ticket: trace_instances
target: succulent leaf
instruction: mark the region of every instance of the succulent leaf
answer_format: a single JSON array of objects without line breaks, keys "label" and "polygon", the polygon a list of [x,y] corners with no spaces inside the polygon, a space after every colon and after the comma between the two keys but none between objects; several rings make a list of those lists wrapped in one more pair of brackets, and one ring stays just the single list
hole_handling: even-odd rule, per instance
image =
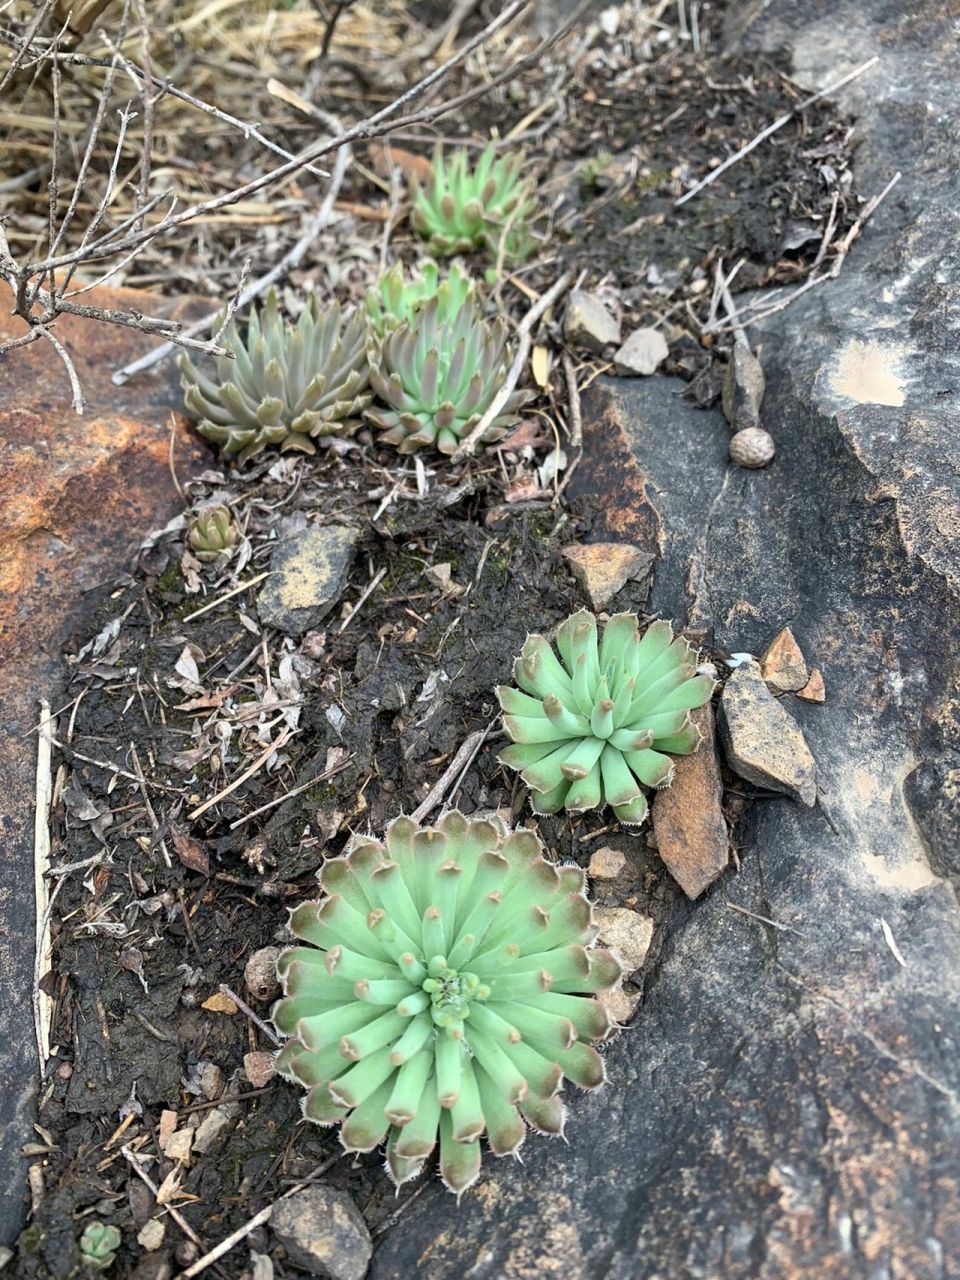
[{"label": "succulent leaf", "polygon": [[566,619],[556,631],[557,653],[543,635],[528,636],[513,670],[519,689],[503,685],[496,690],[503,712],[504,728],[512,744],[499,755],[500,763],[517,770],[530,788],[533,810],[538,813],[579,812],[609,804],[624,825],[640,825],[649,806],[641,788],[669,786],[673,772],[671,755],[695,752],[701,736],[689,713],[707,702],[714,688],[711,678],[696,674],[697,655],[684,638],[675,637],[669,622],[654,621],[640,638],[636,615],[611,616],[600,639],[595,616],[583,610]]},{"label": "succulent leaf", "polygon": [[497,1156],[516,1152],[530,1124],[547,1132],[562,1132],[564,1111],[559,1095],[565,1077],[588,1089],[603,1084],[604,1065],[592,1044],[608,1035],[612,1023],[596,995],[615,986],[621,974],[613,955],[594,946],[595,930],[580,868],[555,866],[544,858],[542,847],[532,831],[507,832],[500,823],[466,818],[456,810],[428,829],[403,816],[388,826],[383,843],[365,837],[353,840],[345,855],[325,862],[320,877],[323,899],[302,904],[291,912],[290,927],[300,944],[284,952],[277,964],[284,995],[272,1011],[276,1028],[290,1038],[276,1059],[277,1072],[307,1088],[304,1116],[321,1125],[340,1124],[340,1140],[348,1151],[370,1151],[387,1139],[387,1165],[397,1184],[417,1175],[439,1141],[441,1175],[449,1188],[460,1195],[479,1176],[483,1133]]},{"label": "succulent leaf", "polygon": [[202,562],[214,562],[224,553],[231,554],[240,540],[240,533],[227,506],[219,505],[201,510],[190,526],[187,540],[190,548],[196,559]]},{"label": "succulent leaf", "polygon": [[[436,296],[386,335],[382,343],[370,345],[371,385],[383,404],[366,410],[366,417],[383,432],[383,439],[405,454],[430,445],[445,454],[453,454],[464,437],[477,425],[505,378],[511,361],[503,322],[486,323],[472,297],[461,303],[456,312],[444,318],[442,300]],[[484,435],[484,444],[500,439],[517,420],[517,410],[532,397],[529,391],[515,391]]]},{"label": "succulent leaf", "polygon": [[371,400],[366,354],[366,320],[358,311],[344,327],[337,303],[322,308],[313,294],[295,326],[282,320],[275,292],[270,291],[261,313],[252,307],[244,341],[232,319],[225,329],[220,341],[234,356],[218,358],[216,380],[195,369],[187,354],[180,357],[180,367],[186,407],[199,420],[198,432],[219,445],[224,456],[243,462],[270,446],[314,453],[313,439],[328,435],[351,436],[360,424],[360,414]]},{"label": "succulent leaf", "polygon": [[402,264],[398,263],[381,276],[377,286],[367,292],[366,308],[369,325],[374,334],[380,339],[405,321],[412,321],[417,311],[434,299],[438,301],[438,320],[443,326],[453,320],[463,303],[474,297],[475,285],[468,273],[456,262],[452,263],[442,282],[437,262],[426,258],[420,265],[417,273],[408,280],[405,276]]},{"label": "succulent leaf", "polygon": [[445,159],[442,147],[438,145],[434,155],[432,175],[424,188],[415,179],[412,218],[414,228],[426,239],[431,253],[444,257],[481,248],[496,261],[502,250],[504,262],[518,262],[529,256],[534,246],[528,227],[535,213],[530,184],[519,177],[523,159],[516,152],[497,157],[494,145],[488,146],[471,169],[466,150],[457,150],[449,161]]}]

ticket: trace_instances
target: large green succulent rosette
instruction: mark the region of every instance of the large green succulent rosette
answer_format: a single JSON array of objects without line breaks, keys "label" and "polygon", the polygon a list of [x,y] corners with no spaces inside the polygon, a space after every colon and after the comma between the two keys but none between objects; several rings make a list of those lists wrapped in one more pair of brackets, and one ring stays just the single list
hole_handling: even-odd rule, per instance
[{"label": "large green succulent rosette", "polygon": [[562,1134],[565,1108],[559,1093],[565,1078],[588,1090],[603,1084],[605,1066],[592,1044],[610,1033],[610,1018],[595,994],[613,987],[621,973],[610,952],[594,947],[595,932],[581,868],[548,862],[533,831],[507,831],[498,821],[469,819],[454,810],[432,828],[402,816],[389,825],[383,841],[355,837],[346,855],[326,862],[319,877],[324,897],[293,909],[289,924],[299,944],[283,953],[277,966],[284,994],[272,1011],[276,1028],[290,1040],[277,1057],[278,1072],[307,1088],[304,1116],[320,1125],[340,1125],[340,1141],[348,1151],[370,1152],[386,1140],[388,1169],[398,1184],[416,1176],[438,1144],[442,1179],[460,1195],[480,1175],[482,1134],[496,1156],[516,1153],[529,1125],[548,1134]]},{"label": "large green succulent rosette", "polygon": [[498,759],[518,772],[531,790],[531,805],[538,814],[579,813],[608,804],[622,824],[640,825],[649,811],[643,787],[659,788],[670,784],[674,768],[671,756],[694,752],[701,737],[690,712],[708,702],[715,681],[696,672],[697,654],[684,638],[675,637],[668,621],[654,621],[641,636],[636,615],[619,614],[608,619],[600,640],[596,616],[583,610],[563,621],[556,634],[556,651],[544,635],[529,636],[513,669],[518,687],[498,687],[505,731],[511,742]]}]

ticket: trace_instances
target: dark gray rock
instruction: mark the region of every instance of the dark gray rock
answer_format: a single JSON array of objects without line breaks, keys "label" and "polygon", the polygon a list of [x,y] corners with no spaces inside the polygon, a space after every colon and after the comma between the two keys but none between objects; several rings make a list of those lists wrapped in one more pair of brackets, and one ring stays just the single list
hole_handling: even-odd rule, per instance
[{"label": "dark gray rock", "polygon": [[298,1192],[274,1204],[269,1224],[292,1262],[312,1275],[329,1280],[362,1280],[367,1271],[372,1251],[370,1236],[365,1221],[349,1195],[341,1191],[325,1187],[313,1187]]},{"label": "dark gray rock", "polygon": [[725,370],[722,391],[722,404],[724,413],[731,427],[736,431],[761,426],[760,411],[765,388],[765,380],[761,364],[745,341],[737,340]]},{"label": "dark gray rock", "polygon": [[816,766],[800,726],[769,690],[756,663],[750,661],[734,671],[724,686],[720,706],[720,734],[727,762],[739,776],[762,787],[789,795],[807,805],[813,805],[816,800]]},{"label": "dark gray rock", "polygon": [[315,525],[283,539],[274,550],[270,563],[271,576],[265,583],[258,598],[258,610],[262,621],[292,636],[298,636],[318,625],[337,602],[343,589],[354,555],[359,532],[356,527],[339,525],[319,526]]},{"label": "dark gray rock", "polygon": [[946,5],[776,0],[730,7],[744,42],[792,43],[803,83],[819,88],[878,51],[881,65],[845,90],[844,103],[861,112],[860,183],[870,194],[902,167],[904,176],[851,253],[840,275],[773,319],[764,335],[765,420],[776,424],[777,458],[762,472],[728,467],[726,421],[686,406],[670,380],[606,381],[585,404],[585,456],[572,485],[585,503],[607,493],[596,523],[637,544],[657,540],[663,552],[650,605],[727,648],[759,653],[786,623],[827,683],[824,705],[789,702],[819,762],[821,797],[813,810],[777,798],[753,805],[736,833],[742,870],[667,921],[633,1026],[608,1046],[608,1086],[572,1105],[564,1145],[530,1137],[522,1164],[491,1161],[455,1216],[441,1188],[428,1186],[378,1246],[372,1276],[484,1280],[558,1274],[601,1280],[894,1280],[940,1280],[960,1274],[960,698],[960,433],[956,432],[960,371],[956,340],[960,292],[955,37]]}]

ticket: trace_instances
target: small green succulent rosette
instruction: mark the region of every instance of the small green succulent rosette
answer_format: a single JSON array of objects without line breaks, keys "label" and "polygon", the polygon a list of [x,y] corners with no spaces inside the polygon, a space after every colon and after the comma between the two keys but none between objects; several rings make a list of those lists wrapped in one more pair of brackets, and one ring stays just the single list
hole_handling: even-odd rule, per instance
[{"label": "small green succulent rosette", "polygon": [[189,527],[187,542],[196,559],[203,563],[215,562],[223,553],[232,553],[240,540],[240,533],[229,509],[222,504],[202,510]]},{"label": "small green succulent rosette", "polygon": [[689,713],[709,701],[715,683],[706,675],[696,675],[697,654],[683,637],[675,637],[668,621],[655,621],[640,636],[637,616],[630,614],[613,615],[607,622],[600,640],[596,616],[583,610],[563,621],[556,634],[557,653],[543,635],[529,635],[513,670],[518,687],[498,687],[505,731],[512,742],[499,756],[500,762],[518,771],[531,792],[532,808],[538,814],[579,813],[608,804],[624,825],[641,825],[649,807],[642,787],[660,788],[670,784],[673,772],[672,755],[689,754],[699,746],[700,734]]},{"label": "small green succulent rosette", "polygon": [[108,1270],[115,1260],[116,1252],[121,1243],[121,1232],[112,1224],[107,1224],[97,1221],[91,1221],[86,1226],[80,1238],[79,1245],[81,1255],[86,1268],[90,1271],[98,1272]]},{"label": "small green succulent rosette", "polygon": [[528,228],[535,211],[529,183],[521,179],[522,157],[514,152],[497,157],[496,147],[489,145],[471,167],[466,151],[458,150],[448,162],[440,145],[435,151],[432,174],[424,188],[414,178],[412,216],[413,227],[426,240],[430,252],[440,257],[481,249],[496,260],[502,251],[505,262],[518,262],[528,257],[534,246]]},{"label": "small green succulent rosette", "polygon": [[261,313],[251,308],[245,341],[231,320],[219,340],[233,355],[218,357],[216,380],[195,368],[187,355],[180,358],[181,379],[187,410],[198,419],[198,432],[220,446],[223,456],[243,462],[270,446],[313,454],[315,439],[327,435],[350,436],[360,426],[360,414],[371,398],[366,353],[367,327],[364,315],[358,311],[344,326],[338,304],[322,307],[312,294],[295,325],[286,322],[280,314],[275,292],[271,290]]},{"label": "small green succulent rosette", "polygon": [[474,297],[475,285],[471,277],[454,261],[442,279],[437,262],[426,258],[419,266],[418,271],[407,278],[402,265],[397,263],[380,277],[378,284],[367,292],[366,307],[368,321],[373,334],[380,340],[404,321],[410,322],[422,307],[436,298],[438,303],[438,323],[445,324],[453,320],[464,303]]},{"label": "small green succulent rosette", "polygon": [[368,1152],[387,1140],[387,1166],[397,1185],[418,1175],[438,1143],[442,1179],[458,1196],[480,1175],[482,1134],[495,1155],[510,1155],[519,1149],[529,1126],[549,1134],[562,1134],[565,1114],[559,1091],[565,1078],[588,1090],[604,1083],[604,1063],[592,1045],[611,1031],[610,1017],[596,995],[616,985],[621,973],[612,954],[593,945],[596,934],[581,868],[550,863],[533,831],[508,831],[496,820],[470,819],[453,810],[432,828],[402,816],[388,826],[383,842],[355,836],[345,856],[326,861],[320,874],[322,900],[305,902],[292,911],[289,925],[299,944],[281,954],[277,967],[284,995],[271,1012],[277,1030],[290,1038],[275,1061],[278,1073],[305,1087],[304,1117],[321,1125],[340,1125],[340,1140],[347,1151]]},{"label": "small green succulent rosette", "polygon": [[[472,298],[463,303],[452,318],[443,316],[439,297],[433,299],[386,336],[382,344],[370,346],[370,381],[380,403],[366,409],[366,417],[383,433],[381,438],[405,455],[426,447],[451,456],[479,422],[506,377],[511,359],[504,321],[485,322]],[[503,409],[484,432],[483,444],[499,440],[518,420],[517,410],[532,397],[528,390],[512,392]]]}]

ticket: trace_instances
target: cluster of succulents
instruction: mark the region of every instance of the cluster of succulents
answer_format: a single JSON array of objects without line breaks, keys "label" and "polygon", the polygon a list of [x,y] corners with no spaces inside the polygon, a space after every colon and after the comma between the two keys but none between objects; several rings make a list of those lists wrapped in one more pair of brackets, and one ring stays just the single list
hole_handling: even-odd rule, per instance
[{"label": "cluster of succulents", "polygon": [[282,319],[275,292],[270,291],[262,312],[252,308],[244,341],[232,319],[220,338],[233,357],[221,356],[217,362],[218,381],[197,370],[185,354],[180,361],[186,406],[199,420],[198,432],[220,446],[224,456],[243,462],[271,445],[313,454],[315,438],[330,435],[350,435],[360,426],[360,414],[371,399],[366,351],[367,331],[363,316],[357,312],[345,326],[337,303],[322,308],[313,294],[294,326]]},{"label": "cluster of succulents", "polygon": [[86,1226],[80,1238],[79,1245],[80,1253],[85,1267],[90,1271],[98,1272],[107,1270],[114,1263],[116,1252],[121,1243],[121,1234],[116,1226],[92,1220]]},{"label": "cluster of succulents", "polygon": [[[448,455],[454,453],[463,439],[470,434],[494,399],[511,362],[504,321],[486,322],[471,299],[463,302],[453,316],[443,317],[438,297],[392,331],[371,354],[371,383],[383,406],[372,406],[365,412],[368,419],[383,432],[382,439],[406,454],[426,446]],[[521,390],[512,393],[501,411],[485,430],[482,443],[498,441],[517,420],[517,410],[531,397],[529,392]]]},{"label": "cluster of succulents", "polygon": [[[197,418],[200,433],[221,447],[224,457],[243,462],[270,446],[313,454],[317,437],[353,435],[364,417],[382,431],[381,439],[407,453],[426,445],[451,454],[489,407],[509,367],[511,355],[503,322],[485,320],[471,275],[455,261],[444,274],[430,257],[408,278],[399,262],[367,294],[366,305],[345,322],[336,303],[323,307],[313,294],[294,325],[283,319],[273,290],[260,313],[253,307],[243,339],[233,318],[220,337],[229,354],[218,358],[215,377],[208,376],[183,354],[180,365],[187,409]],[[491,145],[472,166],[464,150],[448,161],[438,147],[428,183],[414,186],[412,222],[432,253],[443,256],[479,250],[508,263],[526,256],[532,246],[529,229],[535,211],[529,183],[521,178],[522,158],[516,154],[498,155]],[[485,432],[484,443],[500,440],[529,394],[519,391]],[[369,406],[375,391],[383,405]]]},{"label": "cluster of succulents", "polygon": [[187,539],[188,545],[195,558],[203,563],[215,562],[223,553],[232,554],[240,539],[240,532],[228,507],[222,505],[218,505],[201,510],[189,527]]},{"label": "cluster of succulents", "polygon": [[440,145],[436,149],[430,178],[426,186],[414,183],[412,221],[414,227],[427,242],[430,252],[444,256],[481,249],[497,261],[515,262],[528,257],[534,246],[528,229],[535,209],[530,184],[521,178],[522,158],[514,152],[498,157],[495,146],[489,145],[472,167],[465,151],[457,151],[448,163]]},{"label": "cluster of succulents", "polygon": [[340,1139],[347,1151],[370,1152],[386,1140],[387,1166],[398,1184],[418,1175],[438,1143],[441,1175],[449,1188],[461,1194],[480,1174],[482,1134],[497,1156],[515,1153],[528,1127],[559,1135],[564,1128],[563,1080],[591,1090],[604,1082],[604,1062],[592,1045],[610,1033],[612,1021],[597,995],[612,988],[621,975],[613,955],[593,945],[596,933],[580,867],[549,863],[533,831],[508,831],[496,820],[468,819],[454,810],[432,828],[402,816],[388,826],[383,842],[355,836],[345,856],[325,861],[320,876],[323,900],[303,903],[291,912],[290,927],[300,944],[282,953],[277,967],[284,996],[273,1008],[274,1025],[289,1039],[276,1060],[278,1072],[305,1087],[304,1117],[321,1125],[340,1125]]},{"label": "cluster of succulents", "polygon": [[581,812],[607,804],[624,825],[640,825],[649,807],[643,788],[668,786],[673,774],[672,755],[691,753],[699,745],[700,735],[690,712],[708,702],[713,690],[713,678],[696,674],[697,654],[665,621],[655,621],[640,636],[637,616],[623,613],[609,618],[600,639],[595,615],[583,610],[563,621],[556,634],[557,653],[544,635],[529,635],[513,670],[518,688],[503,685],[496,690],[504,713],[503,724],[511,743],[500,755],[500,762],[518,771],[530,790],[535,813]]}]

